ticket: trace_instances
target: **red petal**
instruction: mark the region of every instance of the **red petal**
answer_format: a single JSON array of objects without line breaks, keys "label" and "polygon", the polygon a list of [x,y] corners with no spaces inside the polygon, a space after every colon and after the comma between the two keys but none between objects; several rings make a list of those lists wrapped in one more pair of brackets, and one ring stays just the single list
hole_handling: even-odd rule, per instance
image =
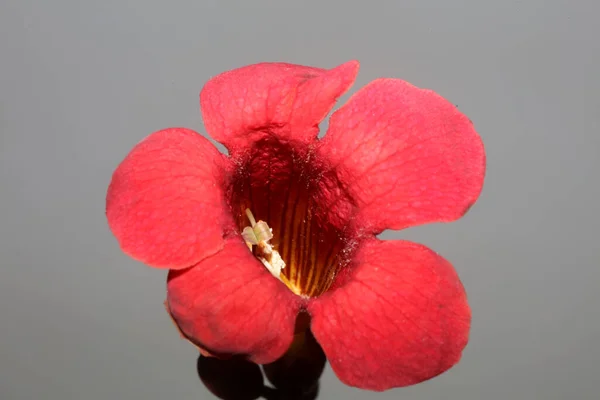
[{"label": "red petal", "polygon": [[452,104],[434,92],[417,88],[406,82],[395,79],[379,79],[369,84],[354,95],[345,105],[332,115],[328,132],[322,141],[321,154],[330,158],[332,166],[336,167],[339,180],[345,183],[360,209],[357,221],[375,233],[388,228],[398,229],[430,222],[452,221],[462,216],[476,200],[482,188],[485,170],[485,155],[483,145],[470,120]]},{"label": "red petal", "polygon": [[358,61],[351,61],[329,70],[282,63],[263,63],[248,66],[220,74],[207,82],[200,94],[201,109],[205,126],[210,135],[216,140],[224,144],[231,152],[248,147],[249,143],[254,142],[265,136],[274,135],[287,139],[302,141],[312,141],[318,134],[318,125],[335,104],[336,99],[347,91],[354,81],[359,67]]},{"label": "red petal", "polygon": [[110,227],[125,252],[134,258],[155,267],[176,269],[189,267],[223,248],[223,230],[227,217],[222,191],[218,180],[223,157],[210,142],[195,132],[181,128],[173,128],[157,132],[147,137],[132,150],[115,171],[107,193],[106,212]]},{"label": "red petal", "polygon": [[[164,305],[168,314],[171,319],[171,320],[183,339],[185,339],[189,340],[184,333],[180,328],[175,320],[171,314],[167,300],[166,302],[165,300]],[[207,350],[203,348],[198,344],[192,342],[197,348],[200,354],[205,357],[213,357],[222,358],[218,356],[220,355],[213,354],[211,353]],[[223,358],[228,359],[227,355]]]},{"label": "red petal", "polygon": [[312,331],[324,350],[335,372],[342,381],[349,385],[372,390],[379,390],[415,384],[433,377],[445,371],[458,362],[467,343],[470,325],[470,311],[464,290],[452,266],[445,260],[422,245],[401,241],[382,242],[374,239],[365,243],[357,253],[349,280],[345,285],[314,300],[309,306],[309,311],[312,315]]},{"label": "red petal", "polygon": [[215,354],[245,354],[255,363],[267,363],[275,360],[285,353],[293,339],[295,321],[300,307],[299,298],[287,289],[285,285],[272,276],[252,254],[239,238],[232,238],[227,241],[222,251],[204,260],[192,268],[184,271],[170,271],[168,281],[168,303],[171,315],[185,336],[197,345]]}]

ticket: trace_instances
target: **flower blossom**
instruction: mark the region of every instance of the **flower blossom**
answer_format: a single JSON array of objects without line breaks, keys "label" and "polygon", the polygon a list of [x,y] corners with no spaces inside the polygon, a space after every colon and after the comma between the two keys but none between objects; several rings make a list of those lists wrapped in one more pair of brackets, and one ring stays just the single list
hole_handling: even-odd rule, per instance
[{"label": "flower blossom", "polygon": [[332,115],[324,138],[318,139],[319,124],[353,83],[360,65],[353,60],[330,70],[283,63],[261,63],[225,72],[208,81],[199,95],[206,132],[229,150],[223,155],[203,136],[187,128],[168,128],[152,134],[136,145],[114,172],[107,194],[106,211],[109,225],[124,252],[151,267],[169,269],[167,288],[167,309],[183,335],[200,348],[217,355],[240,354],[261,365],[281,358],[292,342],[299,315],[310,316],[309,328],[324,351],[335,373],[345,384],[375,391],[414,384],[435,377],[457,363],[468,341],[471,316],[465,291],[451,263],[425,246],[404,240],[380,240],[376,235],[387,229],[397,230],[428,223],[453,221],[463,216],[479,197],[485,175],[485,152],[471,121],[449,102],[433,91],[421,89],[399,79],[377,79],[360,89]]}]

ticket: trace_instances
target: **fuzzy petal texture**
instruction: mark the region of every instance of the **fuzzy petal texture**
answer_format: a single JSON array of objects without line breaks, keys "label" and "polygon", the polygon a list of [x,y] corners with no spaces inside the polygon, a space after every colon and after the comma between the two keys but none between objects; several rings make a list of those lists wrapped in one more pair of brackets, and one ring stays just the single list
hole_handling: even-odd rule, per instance
[{"label": "fuzzy petal texture", "polygon": [[220,175],[224,158],[210,142],[194,131],[182,128],[171,128],[154,133],[136,145],[114,172],[107,194],[106,213],[110,228],[118,240],[124,252],[136,259],[154,267],[176,269],[189,267],[223,248],[223,227],[231,218],[227,213],[220,181]]},{"label": "fuzzy petal texture", "polygon": [[359,65],[358,61],[351,61],[329,70],[284,63],[259,63],[223,73],[208,81],[202,90],[200,96],[201,111],[207,132],[216,140],[225,145],[232,154],[245,149],[262,138],[273,135],[283,140],[295,140],[301,142],[310,142],[318,136],[318,125],[333,107],[337,98],[344,94],[353,83],[358,72]]},{"label": "fuzzy petal texture", "polygon": [[198,346],[214,354],[243,354],[248,356],[251,361],[258,363],[268,363],[277,359],[287,350],[293,339],[295,321],[300,307],[300,298],[294,295],[279,280],[275,279],[251,253],[239,237],[228,239],[223,250],[188,270],[170,271],[168,279],[168,290],[167,301],[171,315],[185,337]]},{"label": "fuzzy petal texture", "polygon": [[312,316],[312,331],[323,349],[335,372],[344,383],[361,388],[380,391],[390,388],[415,384],[441,374],[459,361],[463,349],[468,341],[471,316],[464,289],[454,269],[447,261],[422,245],[403,241],[382,241],[373,238],[362,245],[351,265],[352,269],[347,284],[312,301],[308,309]]},{"label": "fuzzy petal texture", "polygon": [[364,230],[376,233],[386,229],[399,229],[431,222],[447,222],[460,218],[477,199],[482,188],[485,171],[485,155],[483,145],[470,120],[452,104],[431,90],[423,90],[399,79],[379,79],[369,84],[353,95],[347,103],[332,115],[328,131],[321,143],[319,151],[323,157],[328,157],[339,178],[345,185],[358,206],[356,221],[363,226]]}]

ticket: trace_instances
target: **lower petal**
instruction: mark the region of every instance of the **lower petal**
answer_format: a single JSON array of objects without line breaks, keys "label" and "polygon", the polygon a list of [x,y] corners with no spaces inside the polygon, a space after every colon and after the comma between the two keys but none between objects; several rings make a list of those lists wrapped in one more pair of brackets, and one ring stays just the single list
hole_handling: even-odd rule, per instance
[{"label": "lower petal", "polygon": [[343,286],[313,300],[308,309],[312,316],[312,331],[324,350],[335,372],[344,383],[361,388],[380,391],[390,388],[415,384],[441,374],[459,361],[462,351],[468,342],[471,314],[464,289],[455,271],[449,262],[422,245],[403,241],[381,241],[374,239],[364,243],[357,253],[348,279]]},{"label": "lower petal", "polygon": [[170,271],[168,278],[168,294],[167,299],[169,312],[184,336],[201,348],[213,354],[246,354],[252,362],[267,363],[275,360],[285,353],[292,341],[295,321],[300,307],[299,298],[291,293],[283,283],[274,278],[252,254],[239,237],[228,239],[223,250],[187,270]]}]

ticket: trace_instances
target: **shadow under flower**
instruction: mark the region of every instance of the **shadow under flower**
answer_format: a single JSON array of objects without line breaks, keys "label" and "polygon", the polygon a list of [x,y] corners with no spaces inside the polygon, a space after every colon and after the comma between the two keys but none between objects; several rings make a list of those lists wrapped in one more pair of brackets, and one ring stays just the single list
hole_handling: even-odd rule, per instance
[{"label": "shadow under flower", "polygon": [[265,375],[274,388],[265,385],[260,366],[249,361],[242,357],[235,357],[227,359],[220,359],[213,357],[207,357],[200,355],[197,362],[197,370],[200,379],[209,390],[217,397],[224,400],[252,400],[262,398],[269,400],[313,400],[318,397],[319,389],[319,380],[326,363],[325,354],[309,330],[295,335],[293,343],[285,354],[279,359],[272,363],[263,365],[263,370]]}]

